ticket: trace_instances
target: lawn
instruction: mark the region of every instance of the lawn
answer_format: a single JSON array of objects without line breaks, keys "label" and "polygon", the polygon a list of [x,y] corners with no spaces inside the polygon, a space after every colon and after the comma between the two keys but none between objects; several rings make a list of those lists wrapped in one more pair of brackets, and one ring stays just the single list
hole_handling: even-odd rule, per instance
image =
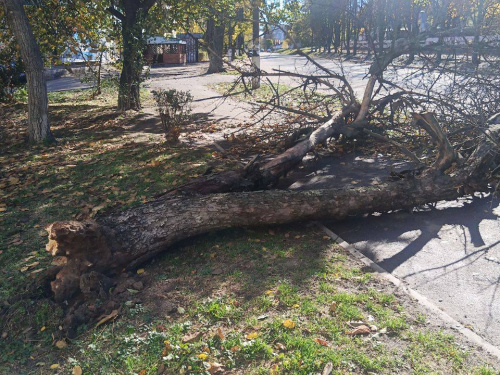
[{"label": "lawn", "polygon": [[[499,373],[482,354],[449,331],[444,330],[404,295],[394,292],[394,287],[364,267],[314,225],[301,224],[267,228],[229,230],[200,236],[183,242],[168,250],[160,257],[129,274],[130,283],[126,289],[111,291],[124,295],[124,305],[104,323],[81,326],[76,340],[60,337],[59,331],[64,311],[44,296],[25,294],[39,273],[50,265],[51,260],[45,249],[47,225],[56,220],[83,220],[141,203],[204,173],[208,167],[218,170],[230,168],[233,162],[214,154],[211,149],[190,147],[184,144],[166,144],[154,116],[147,112],[121,114],[114,110],[115,92],[111,89],[98,99],[90,99],[87,91],[50,94],[52,127],[60,143],[53,145],[28,146],[24,143],[26,107],[24,103],[1,105],[0,194],[0,260],[2,275],[0,282],[0,374],[316,374],[331,366],[333,374],[424,374],[433,373],[494,374]],[[150,99],[145,91],[143,101],[150,106]]]}]

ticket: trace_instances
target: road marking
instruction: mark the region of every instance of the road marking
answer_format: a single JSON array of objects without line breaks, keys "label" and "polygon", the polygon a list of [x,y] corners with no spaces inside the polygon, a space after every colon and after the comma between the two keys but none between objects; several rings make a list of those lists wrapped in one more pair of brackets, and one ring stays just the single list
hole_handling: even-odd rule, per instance
[{"label": "road marking", "polygon": [[403,282],[357,250],[354,246],[348,243],[335,233],[319,222],[314,223],[321,229],[334,241],[340,246],[346,250],[354,257],[359,260],[367,266],[371,268],[384,278],[389,281],[399,289],[414,299],[419,303],[436,315],[443,321],[450,325],[452,329],[454,329],[463,335],[473,343],[477,345],[496,358],[500,361],[500,349],[493,345],[446,313],[426,297],[415,290],[407,286]]}]

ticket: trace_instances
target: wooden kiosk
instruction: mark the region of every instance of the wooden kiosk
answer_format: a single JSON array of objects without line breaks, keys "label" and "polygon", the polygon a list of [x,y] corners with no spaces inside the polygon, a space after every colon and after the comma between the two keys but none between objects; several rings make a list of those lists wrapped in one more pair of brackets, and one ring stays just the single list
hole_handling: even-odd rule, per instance
[{"label": "wooden kiosk", "polygon": [[147,42],[147,47],[144,56],[145,59],[149,65],[156,64],[186,64],[186,42],[179,39],[168,39],[161,37],[155,37],[153,38],[149,38]]}]

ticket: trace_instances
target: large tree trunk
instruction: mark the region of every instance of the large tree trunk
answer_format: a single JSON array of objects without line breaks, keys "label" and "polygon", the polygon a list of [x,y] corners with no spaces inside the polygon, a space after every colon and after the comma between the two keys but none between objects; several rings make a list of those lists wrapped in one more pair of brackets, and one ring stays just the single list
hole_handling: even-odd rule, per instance
[{"label": "large tree trunk", "polygon": [[141,106],[140,101],[140,78],[142,71],[142,28],[137,24],[138,10],[138,5],[132,2],[126,9],[125,17],[122,23],[123,55],[123,65],[119,85],[118,109],[123,110],[139,110]]},{"label": "large tree trunk", "polygon": [[140,87],[143,64],[142,54],[144,45],[143,35],[143,22],[149,11],[157,0],[146,0],[142,1],[130,0],[122,0],[123,13],[112,6],[108,8],[109,12],[121,21],[122,28],[123,50],[122,55],[123,65],[120,80],[118,100],[118,109],[123,110],[139,110],[141,106],[140,101]]},{"label": "large tree trunk", "polygon": [[212,12],[212,17],[207,20],[207,28],[205,38],[208,47],[209,63],[209,67],[206,74],[220,73],[225,71],[222,58],[223,54],[224,36],[225,27],[224,24],[219,24],[217,20],[222,18],[221,17],[217,17],[215,9]]},{"label": "large tree trunk", "polygon": [[[65,325],[70,333],[73,326],[102,313],[102,309],[89,311],[87,306],[94,306],[93,299],[98,298],[102,301],[114,279],[109,278],[117,277],[125,270],[133,269],[157,255],[176,242],[205,232],[234,227],[282,224],[297,221],[324,219],[341,220],[348,216],[374,212],[384,212],[412,207],[441,200],[452,200],[462,195],[487,189],[491,171],[498,165],[499,154],[491,151],[496,147],[500,128],[500,124],[491,126],[490,132],[485,135],[464,166],[451,175],[442,174],[442,166],[438,163],[422,172],[398,177],[398,179],[374,186],[338,189],[302,191],[266,191],[214,194],[200,197],[162,198],[122,212],[99,218],[96,222],[55,222],[49,229],[49,241],[47,248],[57,259],[58,266],[51,271],[51,288],[55,301],[70,305]],[[98,287],[99,292],[96,298],[95,287],[89,287],[89,280],[94,280],[94,285],[107,285],[107,289]],[[418,120],[425,120],[425,115]]]},{"label": "large tree trunk", "polygon": [[14,35],[20,47],[21,55],[26,68],[26,72],[28,91],[28,130],[30,142],[53,141],[54,139],[49,127],[48,105],[47,88],[44,73],[44,66],[41,52],[33,34],[27,17],[23,8],[23,2],[18,0],[2,0],[8,24]]}]

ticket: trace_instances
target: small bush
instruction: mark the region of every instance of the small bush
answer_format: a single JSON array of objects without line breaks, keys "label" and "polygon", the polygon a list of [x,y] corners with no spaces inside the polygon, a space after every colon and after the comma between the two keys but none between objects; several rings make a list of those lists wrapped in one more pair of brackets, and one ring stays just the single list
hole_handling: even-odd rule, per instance
[{"label": "small bush", "polygon": [[191,105],[193,98],[190,92],[179,91],[174,89],[169,90],[163,90],[153,91],[153,96],[156,102],[162,125],[166,135],[167,140],[177,141],[180,133],[180,126],[184,125],[189,120],[191,111]]}]

